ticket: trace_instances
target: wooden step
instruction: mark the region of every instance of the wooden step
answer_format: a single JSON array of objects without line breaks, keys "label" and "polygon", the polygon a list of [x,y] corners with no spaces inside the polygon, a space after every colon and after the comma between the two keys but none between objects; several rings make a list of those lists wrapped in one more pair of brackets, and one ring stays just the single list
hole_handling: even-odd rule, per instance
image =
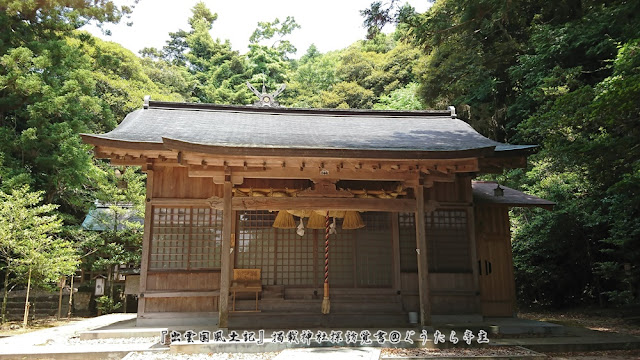
[{"label": "wooden step", "polygon": [[257,313],[231,313],[229,319],[229,327],[235,329],[291,329],[314,328],[322,327],[329,328],[347,328],[351,327],[355,328],[372,327],[386,328],[399,327],[412,327],[408,322],[408,317],[407,313],[381,314],[343,314],[331,312],[330,314],[322,315],[318,309],[316,314],[291,312],[281,313],[269,313],[265,312]]},{"label": "wooden step", "polygon": [[273,286],[264,286],[263,289],[261,296],[264,299],[283,299],[285,293],[284,286],[280,285],[281,286],[275,285]]},{"label": "wooden step", "polygon": [[[402,312],[403,310],[401,302],[397,301],[376,302],[348,301],[337,299],[331,299],[331,310],[337,313],[362,313],[364,314],[385,312],[389,313]],[[264,312],[286,312],[288,311],[313,313],[321,308],[322,299],[308,300],[293,300],[271,299],[263,299],[258,302],[259,309]],[[251,310],[255,308],[255,301],[249,300],[236,300],[236,310]]]}]

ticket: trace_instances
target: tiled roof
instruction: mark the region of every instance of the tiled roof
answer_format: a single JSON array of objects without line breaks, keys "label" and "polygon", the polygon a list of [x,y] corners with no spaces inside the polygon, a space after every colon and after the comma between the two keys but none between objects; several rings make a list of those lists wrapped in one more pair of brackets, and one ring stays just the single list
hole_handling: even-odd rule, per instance
[{"label": "tiled roof", "polygon": [[313,149],[402,152],[449,152],[481,149],[498,152],[522,151],[536,147],[529,145],[515,145],[503,144],[484,137],[462,120],[452,118],[448,111],[387,111],[269,108],[157,102],[151,102],[148,108],[137,110],[129,114],[117,128],[105,134],[83,134],[84,141],[95,144],[99,139],[120,142],[124,147],[128,143],[142,145],[162,145],[166,139],[206,146],[233,148],[295,149],[309,150]]},{"label": "tiled roof", "polygon": [[497,183],[493,182],[477,181],[473,181],[472,186],[474,201],[476,203],[482,203],[495,204],[513,207],[540,207],[549,210],[551,210],[555,204],[554,202],[540,198],[536,196],[527,194],[511,188],[501,185],[500,186],[503,190],[503,196],[495,196],[494,191],[498,185]]}]

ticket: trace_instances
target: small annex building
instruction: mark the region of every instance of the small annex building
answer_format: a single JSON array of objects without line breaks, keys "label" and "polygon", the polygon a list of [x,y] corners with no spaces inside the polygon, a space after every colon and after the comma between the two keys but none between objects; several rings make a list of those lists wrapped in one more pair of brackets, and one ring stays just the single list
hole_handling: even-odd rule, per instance
[{"label": "small annex building", "polygon": [[418,313],[422,325],[440,320],[479,321],[484,316],[514,316],[515,293],[508,213],[509,206],[552,207],[553,203],[492,183],[473,181],[477,175],[526,166],[526,158],[536,146],[503,144],[487,139],[457,117],[454,111],[396,111],[301,109],[145,101],[143,108],[130,113],[116,129],[105,134],[82,134],[83,140],[94,146],[96,158],[108,158],[113,165],[141,166],[148,178],[138,308],[138,325],[200,323],[225,328],[295,326],[408,326],[410,313]]}]

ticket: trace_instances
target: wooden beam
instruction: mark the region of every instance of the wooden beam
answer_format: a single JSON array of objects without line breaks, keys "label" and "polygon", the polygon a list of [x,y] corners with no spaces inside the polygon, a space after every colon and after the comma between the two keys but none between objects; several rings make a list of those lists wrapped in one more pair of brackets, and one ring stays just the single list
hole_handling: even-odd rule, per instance
[{"label": "wooden beam", "polygon": [[[286,167],[267,168],[266,170],[249,168],[246,170],[242,167],[232,167],[233,176],[238,179],[245,178],[293,179],[316,179],[339,180],[365,180],[388,181],[404,181],[418,178],[418,171],[397,171],[362,169],[342,169],[339,171],[331,171],[326,175],[322,175],[317,168],[309,167],[305,166],[300,168]],[[189,165],[189,177],[208,177],[216,179],[219,183],[223,173],[222,167],[209,167],[205,170],[203,166],[193,165]],[[238,180],[232,182],[238,183]]]},{"label": "wooden beam", "polygon": [[210,291],[148,291],[144,293],[144,298],[161,298],[184,297],[211,297],[220,295],[220,290],[212,290]]},{"label": "wooden beam", "polygon": [[151,199],[151,203],[155,206],[170,206],[168,207],[174,206],[178,207],[183,206],[209,206],[208,199],[196,199],[174,198],[155,198]]},{"label": "wooden beam", "polygon": [[138,158],[134,159],[111,159],[109,163],[113,166],[142,166],[147,164],[148,160],[145,158]]},{"label": "wooden beam", "polygon": [[416,208],[416,200],[412,199],[382,199],[360,198],[314,198],[292,197],[288,198],[268,197],[234,197],[232,203],[233,210],[286,210],[290,209],[303,210],[313,210],[317,209],[330,210],[350,210],[373,211],[406,212],[413,212]]},{"label": "wooden beam", "polygon": [[219,311],[219,316],[218,327],[224,329],[228,328],[228,305],[230,281],[230,255],[233,213],[232,208],[232,185],[231,181],[225,181],[224,186],[224,195],[223,222],[222,237],[221,260],[220,286]]},{"label": "wooden beam", "polygon": [[[144,222],[143,239],[141,259],[141,269],[139,289],[140,293],[144,294],[146,291],[150,252],[150,246],[153,218],[153,188],[154,170],[147,170],[146,193],[145,218]],[[139,319],[144,316],[146,303],[144,295],[139,297],[137,315]]]},{"label": "wooden beam", "polygon": [[418,269],[419,300],[420,316],[421,326],[427,326],[431,324],[431,310],[429,284],[428,251],[426,236],[424,200],[424,189],[422,185],[418,185],[415,189],[416,204],[415,211],[416,237],[416,245]]},{"label": "wooden beam", "polygon": [[[293,197],[232,197],[232,210],[287,210],[291,209],[308,210],[320,209],[337,210],[387,211],[394,212],[415,212],[415,199],[387,199],[365,198],[315,198]],[[204,199],[157,198],[151,199],[150,203],[155,206],[206,206],[220,210],[224,209],[224,198],[214,197]]]}]

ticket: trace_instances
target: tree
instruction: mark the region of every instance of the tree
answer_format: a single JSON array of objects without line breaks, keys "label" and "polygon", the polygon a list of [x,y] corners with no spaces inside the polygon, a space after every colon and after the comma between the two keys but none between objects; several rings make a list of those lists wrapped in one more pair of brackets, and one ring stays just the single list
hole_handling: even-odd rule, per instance
[{"label": "tree", "polygon": [[634,241],[638,235],[637,170],[638,128],[637,48],[636,39],[640,38],[639,3],[623,1],[530,1],[515,6],[510,2],[498,1],[444,0],[435,3],[425,14],[413,14],[403,19],[399,32],[421,48],[425,57],[417,68],[420,96],[427,106],[438,108],[453,104],[459,109],[459,115],[483,134],[499,141],[541,144],[540,151],[531,157],[529,169],[506,172],[500,177],[509,184],[557,202],[554,213],[513,210],[514,219],[513,254],[520,299],[545,305],[562,306],[595,301],[601,304],[638,302],[638,270],[631,259],[639,253]]},{"label": "tree", "polygon": [[[88,21],[115,22],[130,12],[132,8],[116,8],[111,1],[77,2],[72,4],[63,1],[33,2],[4,1],[0,6],[0,27],[12,30],[0,33],[0,148],[0,189],[8,194],[27,185],[43,196],[45,202],[57,205],[57,223],[62,220],[64,225],[50,243],[56,245],[52,251],[44,241],[43,248],[25,246],[18,249],[6,239],[2,247],[3,264],[11,267],[3,272],[7,285],[5,291],[27,279],[25,286],[30,289],[32,283],[47,284],[50,276],[41,269],[62,267],[52,260],[66,258],[67,242],[88,238],[74,231],[84,218],[98,191],[100,172],[94,163],[89,147],[82,143],[78,133],[109,131],[131,111],[140,108],[143,96],[148,94],[157,100],[184,100],[184,94],[191,96],[190,80],[174,67],[169,67],[175,74],[157,74],[163,65],[145,63],[117,44],[104,42],[76,29]],[[115,186],[118,180],[103,178]],[[164,81],[154,81],[150,74]]]},{"label": "tree", "polygon": [[[289,55],[294,54],[297,50],[289,40],[285,40],[286,36],[291,34],[294,30],[300,28],[293,17],[288,16],[283,23],[277,18],[271,22],[259,22],[257,28],[250,37],[249,51],[247,57],[249,62],[248,73],[250,77],[249,82],[253,84],[260,84],[265,86],[269,89],[276,89],[282,84],[288,82],[291,67]],[[289,95],[285,93],[281,97],[286,102]],[[266,42],[271,42],[271,45],[261,45]]]},{"label": "tree", "polygon": [[388,24],[395,24],[412,15],[415,13],[415,9],[408,4],[405,4],[400,7],[397,2],[397,0],[392,0],[388,3],[383,4],[382,1],[376,1],[372,3],[369,8],[360,11],[361,16],[364,17],[363,25],[367,30],[367,39],[373,39],[380,34],[383,28]]},{"label": "tree", "polygon": [[42,192],[30,192],[27,186],[13,190],[9,195],[0,191],[0,239],[1,247],[11,252],[3,251],[3,255],[11,254],[2,260],[6,263],[5,284],[5,291],[3,301],[3,311],[5,311],[9,272],[16,271],[19,265],[26,269],[27,277],[24,318],[23,323],[26,328],[29,312],[29,292],[33,282],[37,284],[57,282],[61,275],[68,275],[74,273],[78,262],[78,257],[71,243],[54,236],[61,230],[62,222],[57,215],[50,213],[58,207],[51,204],[38,205],[42,200]]},{"label": "tree", "polygon": [[373,109],[378,110],[422,110],[425,108],[422,104],[417,94],[419,84],[415,83],[411,83],[403,88],[394,90],[388,95],[380,97],[378,103],[374,104]]},{"label": "tree", "polygon": [[99,175],[97,181],[96,201],[109,207],[103,211],[94,213],[89,229],[96,231],[98,235],[85,237],[80,245],[83,255],[83,267],[95,271],[107,272],[108,297],[113,300],[114,265],[140,264],[142,237],[142,225],[139,220],[144,218],[145,190],[145,175],[141,173],[139,168],[128,167],[125,169],[112,167],[101,163],[99,167]]},{"label": "tree", "polygon": [[[99,25],[105,23],[118,23],[123,16],[129,16],[139,0],[126,1],[125,5],[117,6],[113,0],[78,1],[71,3],[65,0],[41,1],[4,0],[0,5],[0,12],[16,20],[15,25],[22,23],[26,26],[34,28],[34,32],[47,31],[67,31],[77,29],[92,21],[96,21]],[[16,27],[11,29],[15,31]]]},{"label": "tree", "polygon": [[333,85],[338,82],[338,78],[336,74],[336,68],[339,62],[339,56],[337,52],[321,54],[315,46],[311,45],[307,51],[298,62],[297,67],[292,73],[286,90],[282,95],[281,103],[289,106],[303,108],[316,108],[322,106],[320,98],[321,92],[330,90]]},{"label": "tree", "polygon": [[287,16],[285,20],[281,23],[278,18],[271,22],[259,22],[258,27],[252,34],[249,39],[250,44],[258,44],[261,42],[265,42],[274,41],[269,45],[267,46],[278,51],[285,60],[289,54],[294,54],[297,50],[289,40],[285,40],[284,38],[295,30],[302,27],[297,23],[293,17]]}]

